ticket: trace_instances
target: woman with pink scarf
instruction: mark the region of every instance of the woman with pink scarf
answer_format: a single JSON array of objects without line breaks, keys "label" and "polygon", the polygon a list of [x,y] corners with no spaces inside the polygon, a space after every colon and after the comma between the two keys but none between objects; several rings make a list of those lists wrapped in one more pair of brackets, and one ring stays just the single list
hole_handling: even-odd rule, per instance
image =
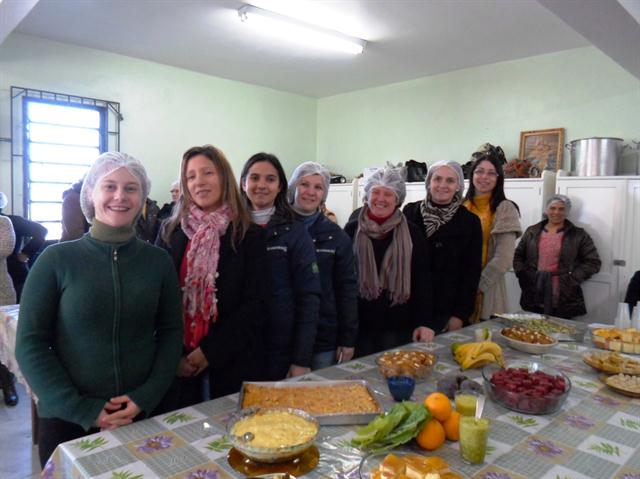
[{"label": "woman with pink scarf", "polygon": [[264,231],[253,224],[241,198],[231,166],[221,151],[213,146],[191,147],[183,156],[180,171],[180,184],[181,194],[171,216],[163,225],[158,241],[172,256],[179,275],[183,297],[184,327],[183,354],[178,369],[178,378],[165,399],[167,406],[183,407],[239,391],[243,380],[262,379],[261,365],[264,364],[262,338],[264,312],[267,308],[268,294],[266,247]]}]

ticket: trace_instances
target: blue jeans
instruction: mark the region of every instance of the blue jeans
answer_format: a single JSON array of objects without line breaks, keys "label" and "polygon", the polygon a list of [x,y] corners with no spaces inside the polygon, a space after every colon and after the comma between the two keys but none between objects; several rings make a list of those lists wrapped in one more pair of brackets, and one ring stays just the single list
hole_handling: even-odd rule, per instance
[{"label": "blue jeans", "polygon": [[325,368],[336,364],[336,353],[334,349],[330,351],[322,352],[312,354],[311,369],[314,370]]}]

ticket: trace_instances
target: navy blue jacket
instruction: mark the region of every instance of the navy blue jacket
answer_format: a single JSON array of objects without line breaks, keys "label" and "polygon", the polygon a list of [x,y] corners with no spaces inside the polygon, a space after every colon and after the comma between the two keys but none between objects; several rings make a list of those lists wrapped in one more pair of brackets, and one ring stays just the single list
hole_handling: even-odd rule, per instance
[{"label": "navy blue jacket", "polygon": [[479,218],[461,205],[449,222],[441,226],[431,237],[427,238],[420,207],[422,200],[405,205],[403,211],[408,220],[420,228],[427,244],[433,282],[434,312],[434,330],[438,335],[447,324],[451,316],[455,316],[467,323],[474,309],[482,267],[482,230]]},{"label": "navy blue jacket", "polygon": [[321,286],[314,245],[304,226],[296,221],[290,222],[275,215],[267,225],[267,251],[272,275],[272,292],[269,311],[269,319],[266,333],[267,351],[269,358],[269,376],[273,379],[281,379],[285,377],[289,368],[293,364],[304,367],[310,367],[316,335],[320,304]]},{"label": "navy blue jacket", "polygon": [[[403,304],[393,306],[385,291],[376,299],[372,300],[358,299],[359,317],[359,332],[364,333],[371,331],[402,331],[410,337],[411,333],[416,327],[423,326],[435,329],[433,322],[433,312],[432,287],[428,253],[423,235],[417,226],[408,221],[409,230],[413,246],[411,260],[411,295],[408,301]],[[392,234],[384,238],[372,241],[377,268],[380,268],[384,255],[392,240]],[[357,209],[352,220],[345,225],[345,231],[354,241],[358,227],[358,216],[361,209]]]},{"label": "navy blue jacket", "polygon": [[339,226],[326,218],[323,214],[319,214],[317,218],[309,227],[308,232],[315,246],[322,290],[319,319],[314,349],[314,353],[325,352],[335,350],[338,346],[347,347],[354,347],[357,337],[358,324],[357,305],[358,282],[357,277],[351,239]]}]

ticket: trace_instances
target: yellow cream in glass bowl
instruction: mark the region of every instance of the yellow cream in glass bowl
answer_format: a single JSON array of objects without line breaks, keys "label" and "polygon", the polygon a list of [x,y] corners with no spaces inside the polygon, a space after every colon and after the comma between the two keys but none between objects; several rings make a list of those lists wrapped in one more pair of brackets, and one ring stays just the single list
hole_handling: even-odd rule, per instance
[{"label": "yellow cream in glass bowl", "polygon": [[304,411],[292,408],[251,408],[240,411],[232,418],[228,425],[228,430],[233,446],[248,458],[258,462],[274,463],[288,461],[300,455],[312,445],[318,433],[319,427],[317,420]]}]

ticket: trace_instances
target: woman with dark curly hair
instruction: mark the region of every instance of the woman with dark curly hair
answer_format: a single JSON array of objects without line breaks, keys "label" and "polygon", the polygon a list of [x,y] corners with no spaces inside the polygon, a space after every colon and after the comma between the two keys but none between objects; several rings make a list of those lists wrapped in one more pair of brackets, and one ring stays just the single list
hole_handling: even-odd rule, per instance
[{"label": "woman with dark curly hair", "polygon": [[482,258],[482,269],[475,310],[470,322],[489,319],[492,314],[506,312],[507,302],[505,275],[512,263],[516,240],[522,233],[517,205],[506,198],[504,191],[504,175],[503,171],[504,155],[501,148],[486,144],[482,150],[473,154],[474,161],[470,171],[470,184],[463,203],[466,208],[480,218],[483,239]]}]

